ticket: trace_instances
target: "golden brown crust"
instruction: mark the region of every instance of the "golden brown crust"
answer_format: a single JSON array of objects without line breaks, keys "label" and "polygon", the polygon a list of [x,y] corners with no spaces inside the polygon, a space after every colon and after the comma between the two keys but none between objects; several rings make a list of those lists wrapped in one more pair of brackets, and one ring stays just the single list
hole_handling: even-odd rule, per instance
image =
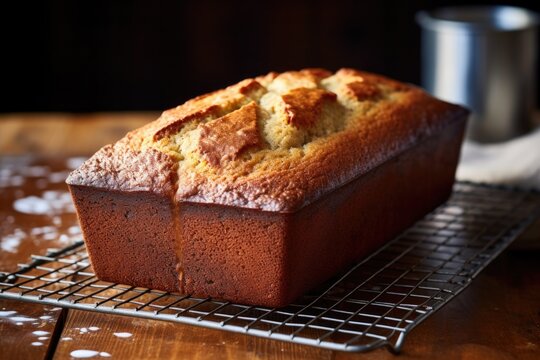
[{"label": "golden brown crust", "polygon": [[[170,134],[176,132],[185,123],[189,121],[201,119],[210,116],[219,114],[221,110],[221,107],[217,105],[208,105],[210,106],[201,108],[197,107],[191,108],[187,107],[178,109],[178,108],[170,110],[162,115],[162,117],[158,120],[157,129],[153,135],[153,140],[157,141]],[[162,125],[159,123],[161,122],[165,123]]]},{"label": "golden brown crust", "polygon": [[167,196],[174,195],[177,178],[177,164],[167,155],[152,149],[144,151],[134,151],[124,140],[112,145],[106,145],[80,167],[71,173],[66,182],[71,185],[78,185],[129,192],[136,192],[145,191]]},{"label": "golden brown crust", "polygon": [[259,132],[257,126],[257,106],[253,101],[239,109],[222,117],[218,118],[200,126],[200,136],[198,146],[200,152],[209,163],[215,166],[219,165],[227,161],[234,160],[245,148],[259,144]]},{"label": "golden brown crust", "polygon": [[375,84],[369,83],[365,81],[354,81],[346,84],[347,91],[351,93],[356,99],[360,101],[364,100],[373,99],[380,95],[381,91]]},{"label": "golden brown crust", "polygon": [[[334,74],[320,69],[309,69],[295,72],[275,73],[243,81],[225,89],[201,96],[164,113],[158,120],[129,134],[120,143],[125,145],[109,147],[106,156],[109,166],[103,167],[96,166],[104,155],[98,152],[86,165],[67,181],[71,184],[126,190],[132,183],[140,187],[128,171],[116,171],[120,169],[149,167],[148,158],[152,164],[145,180],[146,188],[156,192],[161,191],[159,187],[174,191],[176,201],[208,203],[283,212],[295,211],[317,199],[324,194],[344,185],[440,130],[463,115],[466,110],[433,98],[420,89],[381,76],[344,68]],[[247,127],[239,126],[243,121],[233,114],[249,105],[251,110],[246,119]],[[243,134],[227,134],[225,129],[247,131]],[[157,169],[167,174],[174,170],[178,176],[159,174]],[[107,181],[91,181],[96,176],[108,179]],[[253,110],[257,117],[253,123]],[[120,150],[128,155],[116,154]],[[92,174],[89,169],[100,174]]]},{"label": "golden brown crust", "polygon": [[238,92],[244,95],[248,96],[254,92],[264,90],[264,87],[257,81],[253,79],[248,79],[239,83],[238,90]]},{"label": "golden brown crust", "polygon": [[287,122],[297,127],[310,127],[314,125],[320,116],[324,102],[329,101],[336,101],[337,97],[335,93],[320,89],[296,88],[283,95],[282,98],[285,104],[285,111],[287,115]]}]

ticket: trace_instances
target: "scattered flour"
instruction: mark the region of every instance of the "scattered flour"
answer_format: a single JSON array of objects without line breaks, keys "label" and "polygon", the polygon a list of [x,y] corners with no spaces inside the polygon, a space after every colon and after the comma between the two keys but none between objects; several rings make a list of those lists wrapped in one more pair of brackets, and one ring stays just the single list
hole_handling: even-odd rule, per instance
[{"label": "scattered flour", "polygon": [[87,158],[85,157],[71,157],[66,160],[66,165],[68,168],[73,170],[79,167]]},{"label": "scattered flour", "polygon": [[51,216],[63,213],[73,213],[75,212],[69,192],[65,191],[48,190],[43,192],[40,197],[34,195],[21,198],[14,201],[13,206],[15,210],[21,213],[36,215],[49,215]]},{"label": "scattered flour", "polygon": [[99,353],[98,351],[88,350],[75,350],[70,353],[71,358],[72,357],[77,358],[90,358],[100,354]]},{"label": "scattered flour", "polygon": [[0,311],[0,317],[8,317],[17,313],[16,311]]},{"label": "scattered flour", "polygon": [[59,241],[63,243],[69,242],[70,238],[69,236],[65,234],[61,234],[58,238]]},{"label": "scattered flour", "polygon": [[17,187],[23,185],[25,181],[24,177],[20,175],[10,175],[8,176],[0,176],[0,188],[7,187]]},{"label": "scattered flour", "polygon": [[31,196],[18,199],[14,201],[13,205],[14,209],[19,212],[29,214],[46,214],[52,211],[51,204],[45,200],[39,197],[35,196]]},{"label": "scattered flour", "polygon": [[75,350],[70,353],[70,357],[77,358],[91,358],[99,355],[101,357],[111,357],[111,354],[107,352],[100,352],[92,350]]},{"label": "scattered flour", "polygon": [[20,169],[22,175],[29,177],[43,177],[49,174],[50,170],[51,169],[47,166],[43,166],[35,165],[37,166],[32,166],[24,167]]},{"label": "scattered flour", "polygon": [[69,174],[69,172],[65,171],[62,171],[58,172],[51,172],[48,177],[48,180],[52,183],[60,183],[65,182]]},{"label": "scattered flour", "polygon": [[43,235],[49,233],[56,232],[57,230],[57,228],[53,226],[44,226],[40,227],[35,227],[31,229],[30,234],[35,236],[39,235]]},{"label": "scattered flour", "polygon": [[[26,232],[19,228],[12,229],[12,232],[0,237],[0,250],[9,253],[17,253],[23,241],[32,241],[32,238],[38,241],[42,240],[47,241],[57,241],[63,244],[71,244],[82,239],[82,234],[79,226],[72,226],[66,229],[61,229],[57,226],[50,226],[35,227]],[[20,200],[28,199],[29,198],[19,199]]]},{"label": "scattered flour", "polygon": [[114,333],[114,336],[121,338],[128,338],[132,336],[134,334],[127,332],[116,332],[118,333]]},{"label": "scattered flour", "polygon": [[58,238],[58,233],[54,232],[50,232],[52,233],[47,233],[42,236],[43,241],[44,240],[48,240],[49,241],[54,240]]},{"label": "scattered flour", "polygon": [[0,238],[0,244],[1,250],[12,253],[16,253],[17,252],[21,242],[27,235],[22,229],[15,228],[12,234],[8,234]]},{"label": "scattered flour", "polygon": [[73,235],[80,234],[81,232],[81,230],[79,226],[72,226],[67,229],[68,234]]},{"label": "scattered flour", "polygon": [[31,332],[35,335],[38,336],[43,336],[48,335],[51,333],[47,331],[42,331],[38,330],[38,331]]},{"label": "scattered flour", "polygon": [[13,173],[12,169],[8,168],[0,168],[0,178],[6,178],[10,177]]},{"label": "scattered flour", "polygon": [[12,321],[17,322],[30,322],[35,321],[38,319],[32,318],[31,318],[23,316],[15,316],[8,318]]}]

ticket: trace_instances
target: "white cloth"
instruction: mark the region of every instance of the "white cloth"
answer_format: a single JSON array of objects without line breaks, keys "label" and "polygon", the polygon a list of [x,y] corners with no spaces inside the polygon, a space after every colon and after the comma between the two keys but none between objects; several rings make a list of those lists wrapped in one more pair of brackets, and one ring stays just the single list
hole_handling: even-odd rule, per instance
[{"label": "white cloth", "polygon": [[513,185],[520,187],[540,189],[540,128],[533,132],[524,136],[505,142],[494,144],[480,144],[469,141],[465,141],[462,150],[461,157],[456,176],[458,180],[466,180],[480,182]]}]

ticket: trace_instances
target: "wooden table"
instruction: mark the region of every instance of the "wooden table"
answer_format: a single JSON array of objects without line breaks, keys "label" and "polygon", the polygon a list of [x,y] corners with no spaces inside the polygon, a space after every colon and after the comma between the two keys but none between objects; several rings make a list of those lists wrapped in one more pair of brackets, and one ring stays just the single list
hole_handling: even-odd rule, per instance
[{"label": "wooden table", "polygon": [[[164,359],[168,358],[255,359],[392,359],[396,357],[383,348],[364,354],[343,353],[185,325],[74,310],[70,310],[0,299],[0,358],[9,359],[69,358],[74,350],[90,350],[119,359]],[[415,329],[406,339],[401,358],[488,359],[540,359],[540,256],[538,231],[532,230],[523,236],[496,260],[458,297]],[[155,118],[157,113],[127,113],[121,114],[68,115],[64,114],[21,114],[0,116],[0,154],[36,154],[51,159],[90,154],[103,145],[121,137],[125,132]],[[17,213],[11,207],[14,199],[38,191],[39,186],[34,183],[0,187],[0,235],[2,247],[0,254],[0,271],[13,270],[18,262],[26,262],[31,253],[43,253],[46,248],[61,245],[59,237],[47,236],[36,231],[31,235],[32,229],[41,228],[49,221],[36,216]],[[58,220],[60,228],[67,231],[76,221],[74,214],[67,214]],[[65,190],[65,185],[60,181],[46,184],[47,189]],[[17,247],[6,241],[6,237],[18,239]],[[131,333],[131,337],[117,337],[114,333]]]}]

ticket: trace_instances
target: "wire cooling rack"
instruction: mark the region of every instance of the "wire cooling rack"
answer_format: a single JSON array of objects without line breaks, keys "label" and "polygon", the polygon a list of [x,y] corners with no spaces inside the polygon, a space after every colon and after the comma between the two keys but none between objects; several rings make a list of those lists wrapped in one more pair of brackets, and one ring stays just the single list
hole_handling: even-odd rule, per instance
[{"label": "wire cooling rack", "polygon": [[100,281],[93,274],[84,245],[80,243],[41,256],[35,255],[28,264],[21,264],[19,270],[13,273],[0,273],[0,297],[92,311],[179,322],[343,351],[363,351],[384,346],[393,351],[399,351],[406,335],[416,326],[464,289],[480,271],[502,251],[540,212],[540,194],[469,183],[456,183],[451,200],[436,209],[401,235],[330,283],[283,308],[269,308],[243,305],[206,298],[196,298],[188,296]]}]

